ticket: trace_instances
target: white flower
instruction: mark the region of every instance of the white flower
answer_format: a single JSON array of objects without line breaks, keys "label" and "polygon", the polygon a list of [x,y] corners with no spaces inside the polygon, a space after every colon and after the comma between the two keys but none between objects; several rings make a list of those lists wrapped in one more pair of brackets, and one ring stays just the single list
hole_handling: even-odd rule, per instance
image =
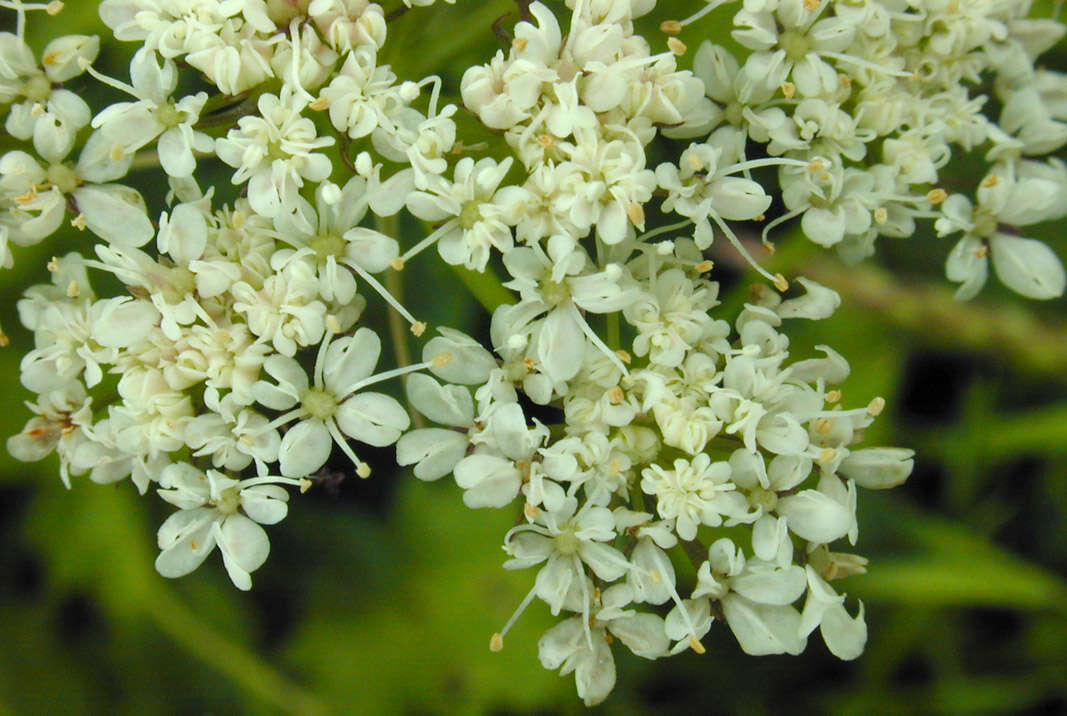
[{"label": "white flower", "polygon": [[189,464],[179,463],[166,467],[160,478],[159,496],[181,509],[165,521],[158,531],[158,542],[161,552],[156,561],[156,568],[163,577],[174,578],[183,576],[195,570],[218,544],[228,573],[235,586],[245,591],[251,588],[251,573],[263,564],[269,552],[269,539],[260,524],[274,524],[286,517],[288,494],[279,484],[297,485],[298,481],[277,477],[255,478],[241,481],[233,480],[214,470],[203,473]]},{"label": "white flower", "polygon": [[[698,525],[718,526],[722,524],[719,495],[735,487],[730,481],[730,467],[728,462],[712,462],[707,453],[701,453],[691,461],[680,459],[674,460],[674,470],[666,470],[658,465],[653,465],[642,472],[641,488],[647,494],[656,497],[657,511],[663,519],[676,519],[677,532],[680,538],[687,541],[695,539]],[[723,505],[729,512],[731,505]]]},{"label": "white flower", "polygon": [[357,458],[349,445],[346,436],[378,448],[394,443],[409,426],[408,412],[393,398],[376,392],[359,392],[365,387],[424,365],[373,375],[381,350],[380,338],[370,329],[360,327],[354,335],[324,340],[320,346],[311,385],[304,370],[294,359],[276,355],[265,359],[264,370],[278,382],[272,384],[262,380],[253,386],[252,392],[258,402],[271,409],[289,411],[274,422],[280,424],[299,419],[283,436],[278,452],[280,469],[283,475],[298,477],[310,475],[326,463],[335,442],[350,459],[361,476],[369,476],[369,467]]},{"label": "white flower", "polygon": [[330,159],[316,150],[335,144],[333,137],[318,137],[313,122],[300,114],[306,103],[292,92],[283,89],[281,96],[268,93],[261,95],[257,103],[259,115],[241,117],[236,128],[229,131],[226,137],[215,141],[215,151],[221,160],[237,170],[231,179],[234,184],[248,183],[248,199],[253,210],[265,217],[273,217],[282,211],[290,211],[295,207],[299,189],[305,181],[319,182],[328,177],[332,169]]},{"label": "white flower", "polygon": [[186,177],[191,175],[197,164],[193,152],[211,152],[215,142],[207,135],[193,129],[208,96],[203,92],[185,97],[174,103],[170,98],[177,85],[178,75],[176,65],[169,58],[159,65],[154,52],[142,48],[135,54],[130,66],[132,86],[94,74],[108,84],[118,88],[137,98],[138,102],[121,102],[112,104],[94,118],[92,125],[100,129],[106,138],[126,152],[134,152],[158,137],[157,149],[161,166],[169,176]]}]

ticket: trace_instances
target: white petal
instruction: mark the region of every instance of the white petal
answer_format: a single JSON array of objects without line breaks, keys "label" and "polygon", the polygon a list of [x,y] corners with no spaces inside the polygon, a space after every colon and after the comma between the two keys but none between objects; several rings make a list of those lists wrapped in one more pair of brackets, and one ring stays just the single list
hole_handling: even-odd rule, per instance
[{"label": "white petal", "polygon": [[828,543],[847,534],[854,521],[854,517],[846,506],[815,490],[808,489],[782,499],[778,503],[777,510],[780,515],[787,518],[789,529],[802,538],[814,543],[821,544]]},{"label": "white petal", "polygon": [[234,514],[227,518],[217,531],[219,545],[227,571],[235,586],[246,591],[251,588],[250,573],[258,568],[265,562],[270,550],[269,540],[265,531],[260,525],[242,515]]},{"label": "white petal", "polygon": [[415,464],[414,474],[419,479],[429,481],[438,479],[448,474],[464,456],[469,443],[467,435],[450,430],[439,428],[426,428],[404,434],[396,443],[397,464],[405,466]]},{"label": "white petal", "polygon": [[287,516],[289,494],[285,489],[277,485],[255,485],[244,489],[240,492],[241,506],[247,516],[261,524],[276,524]]},{"label": "white petal", "polygon": [[375,447],[382,447],[394,443],[410,425],[410,418],[401,404],[393,398],[383,394],[370,392],[358,394],[344,401],[334,416],[340,430],[348,436]]},{"label": "white petal", "polygon": [[307,476],[319,469],[327,460],[332,450],[333,441],[324,423],[318,420],[310,419],[299,422],[288,430],[282,439],[279,451],[279,469],[283,475],[296,478]]},{"label": "white petal", "polygon": [[803,651],[806,641],[798,636],[800,614],[791,606],[777,606],[757,604],[731,593],[725,596],[722,601],[723,609],[727,622],[743,650],[749,655],[762,655],[787,653],[795,655]]},{"label": "white petal", "polygon": [[1063,294],[1067,280],[1062,263],[1053,251],[1041,241],[998,233],[992,237],[991,246],[993,265],[1000,281],[1021,295],[1035,299],[1048,299],[1057,297]]}]

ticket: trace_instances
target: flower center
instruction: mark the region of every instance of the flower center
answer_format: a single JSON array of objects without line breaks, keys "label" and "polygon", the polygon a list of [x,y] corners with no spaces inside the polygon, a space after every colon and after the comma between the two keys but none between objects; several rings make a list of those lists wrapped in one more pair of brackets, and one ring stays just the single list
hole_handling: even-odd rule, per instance
[{"label": "flower center", "polygon": [[324,390],[316,388],[312,388],[305,393],[301,405],[312,417],[324,421],[332,417],[336,411],[338,406],[336,400],[333,395]]},{"label": "flower center", "polygon": [[157,121],[165,127],[172,128],[181,124],[185,118],[185,113],[177,109],[172,102],[168,102],[158,107],[155,114]]},{"label": "flower center", "polygon": [[56,187],[64,194],[69,194],[75,190],[79,183],[77,175],[73,169],[66,165],[57,163],[50,166],[46,173],[46,177],[47,181]]},{"label": "flower center", "polygon": [[567,555],[571,555],[577,552],[580,545],[580,541],[572,531],[566,531],[555,537],[555,548],[560,554]]},{"label": "flower center", "polygon": [[332,235],[317,236],[309,242],[309,246],[315,253],[320,263],[325,261],[330,256],[339,257],[344,255],[346,247],[346,242],[340,236]]},{"label": "flower center", "polygon": [[779,45],[785,52],[788,58],[794,62],[796,62],[803,58],[808,52],[810,48],[810,43],[804,35],[793,31],[786,31],[779,36]]},{"label": "flower center", "polygon": [[750,502],[763,508],[764,512],[769,512],[775,509],[778,500],[778,496],[776,492],[760,488],[756,488],[750,495]]},{"label": "flower center", "polygon": [[468,230],[472,228],[475,224],[482,219],[479,202],[475,200],[468,200],[462,206],[458,219],[460,224],[463,229]]},{"label": "flower center", "polygon": [[238,487],[234,486],[226,489],[221,492],[219,498],[216,502],[215,507],[221,512],[225,514],[232,514],[236,512],[240,505],[240,496]]},{"label": "flower center", "polygon": [[46,102],[51,94],[52,87],[51,83],[43,73],[33,75],[23,83],[21,91],[24,96],[29,100],[36,102]]}]

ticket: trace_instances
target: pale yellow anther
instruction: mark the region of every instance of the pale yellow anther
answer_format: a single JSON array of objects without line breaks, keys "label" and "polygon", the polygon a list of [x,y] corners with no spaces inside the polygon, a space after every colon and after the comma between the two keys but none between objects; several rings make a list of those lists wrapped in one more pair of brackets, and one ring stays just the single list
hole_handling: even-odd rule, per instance
[{"label": "pale yellow anther", "polygon": [[825,464],[833,460],[836,455],[836,451],[830,448],[824,448],[820,453],[818,459],[815,461],[820,465]]},{"label": "pale yellow anther", "polygon": [[71,225],[76,228],[80,230],[84,230],[87,226],[87,219],[83,213],[79,213],[75,218],[70,221]]},{"label": "pale yellow anther", "polygon": [[851,87],[852,81],[850,77],[844,74],[839,74],[839,80],[840,86],[845,89],[849,89]]},{"label": "pale yellow anther", "polygon": [[815,431],[823,435],[829,434],[832,430],[832,425],[831,421],[825,418],[820,418],[815,421],[814,425]]},{"label": "pale yellow anther", "polygon": [[410,326],[410,330],[413,335],[417,337],[421,337],[425,331],[427,327],[426,323],[421,321],[417,321]]},{"label": "pale yellow anther", "polygon": [[371,467],[366,463],[362,462],[357,466],[356,471],[357,475],[361,478],[369,478],[371,474]]},{"label": "pale yellow anther", "polygon": [[53,51],[46,54],[42,56],[42,65],[50,66],[56,64],[58,58],[60,53]]},{"label": "pale yellow anther", "polygon": [[838,402],[842,396],[842,392],[839,390],[832,390],[827,392],[825,396],[825,401],[832,404]]},{"label": "pale yellow anther", "polygon": [[305,478],[301,478],[299,482],[299,490],[301,494],[305,493],[312,487],[314,483],[309,479]]},{"label": "pale yellow anther", "polygon": [[701,655],[706,653],[706,649],[698,639],[694,636],[690,636],[689,643],[691,649],[696,653]]},{"label": "pale yellow anther", "polygon": [[77,298],[80,294],[80,286],[76,280],[71,280],[66,289],[66,294],[68,298]]},{"label": "pale yellow anther", "polygon": [[760,242],[764,249],[769,255],[773,255],[776,251],[775,245],[768,241],[764,240]]},{"label": "pale yellow anther", "polygon": [[687,51],[687,47],[684,42],[674,37],[670,37],[667,42],[668,49],[675,55],[683,55]]},{"label": "pale yellow anther", "polygon": [[433,368],[438,370],[442,368],[449,363],[450,363],[453,358],[453,354],[446,352],[436,354],[432,361]]},{"label": "pale yellow anther", "polygon": [[886,224],[888,220],[888,210],[884,207],[878,207],[873,213],[873,218],[876,223],[880,225]]},{"label": "pale yellow anther", "polygon": [[623,463],[619,458],[611,458],[606,466],[609,474],[616,475],[621,472]]},{"label": "pale yellow anther", "polygon": [[607,391],[607,395],[610,403],[614,405],[620,404],[623,400],[625,396],[623,390],[618,386],[614,386]]},{"label": "pale yellow anther", "polygon": [[190,546],[193,551],[197,550],[199,545],[197,541],[195,540],[191,540],[190,542]]},{"label": "pale yellow anther", "polygon": [[981,245],[974,253],[977,258],[985,258],[989,252],[989,248],[985,245]]},{"label": "pale yellow anther", "polygon": [[714,263],[710,260],[706,260],[697,264],[694,268],[695,271],[699,273],[706,273],[711,271],[714,267]]},{"label": "pale yellow anther", "polygon": [[781,90],[786,99],[791,99],[795,95],[796,89],[795,85],[791,82],[786,82],[782,83]]},{"label": "pale yellow anther", "polygon": [[602,596],[602,592],[600,588],[595,586],[593,596],[594,601],[598,601],[600,600]]},{"label": "pale yellow anther", "polygon": [[881,414],[885,408],[886,402],[884,398],[880,397],[876,397],[871,400],[867,407],[867,411],[870,416],[875,417]]},{"label": "pale yellow anther", "polygon": [[512,41],[512,46],[516,51],[521,52],[527,48],[528,42],[527,38],[523,37],[515,37]]},{"label": "pale yellow anther", "polygon": [[10,340],[6,333],[0,330],[0,348],[6,347],[10,344]]},{"label": "pale yellow anther", "polygon": [[390,267],[396,271],[400,271],[404,269],[405,265],[404,260],[400,257],[396,257],[390,261]]},{"label": "pale yellow anther", "polygon": [[530,503],[525,503],[523,510],[524,514],[528,520],[533,520],[537,518],[541,513],[541,509],[537,506]]},{"label": "pale yellow anther", "polygon": [[803,5],[804,9],[810,12],[817,10],[821,4],[821,0],[804,0]]},{"label": "pale yellow anther", "polygon": [[686,162],[693,171],[700,171],[706,166],[700,156],[696,152],[687,154]]},{"label": "pale yellow anther", "polygon": [[821,158],[817,157],[808,163],[807,169],[812,172],[822,172],[825,168],[825,161]]},{"label": "pale yellow anther", "polygon": [[110,158],[114,161],[119,161],[123,159],[126,153],[124,148],[118,144],[114,144],[111,148],[109,154]]},{"label": "pale yellow anther", "polygon": [[999,182],[999,177],[995,174],[991,174],[981,181],[981,186],[986,188],[990,188],[996,186]]},{"label": "pale yellow anther", "polygon": [[774,282],[775,288],[781,292],[787,291],[789,287],[789,283],[786,279],[781,273],[774,274]]},{"label": "pale yellow anther", "polygon": [[322,111],[328,109],[330,106],[331,102],[328,97],[320,96],[314,100],[308,105],[311,110],[318,111]]},{"label": "pale yellow anther", "polygon": [[929,191],[926,196],[927,201],[935,205],[942,203],[948,196],[947,192],[944,189],[936,188]]},{"label": "pale yellow anther", "polygon": [[326,329],[331,333],[340,333],[342,328],[340,323],[334,314],[329,314],[326,316],[325,323]]},{"label": "pale yellow anther", "polygon": [[615,351],[616,356],[625,364],[630,364],[632,359],[630,354],[626,351],[621,349]]},{"label": "pale yellow anther", "polygon": [[47,262],[46,267],[49,272],[54,273],[59,270],[59,258],[54,256]]},{"label": "pale yellow anther", "polygon": [[547,149],[551,147],[555,143],[555,139],[551,134],[543,133],[536,138],[536,140],[543,148]]},{"label": "pale yellow anther", "polygon": [[633,225],[640,227],[644,225],[645,219],[645,215],[644,210],[641,204],[635,202],[631,202],[626,209],[627,216]]},{"label": "pale yellow anther", "polygon": [[37,198],[38,194],[36,185],[31,185],[30,190],[14,199],[17,204],[25,204],[30,202]]},{"label": "pale yellow anther", "polygon": [[491,652],[500,652],[503,648],[503,637],[501,633],[497,632],[492,635],[489,646]]},{"label": "pale yellow anther", "polygon": [[31,109],[31,116],[35,117],[39,117],[46,112],[46,108],[44,104],[39,103],[35,103]]},{"label": "pale yellow anther", "polygon": [[675,35],[680,33],[684,27],[678,20],[666,20],[661,23],[660,28],[661,31],[667,34]]},{"label": "pale yellow anther", "polygon": [[60,0],[54,0],[46,6],[46,13],[51,16],[58,15],[62,11],[64,7],[64,3]]}]

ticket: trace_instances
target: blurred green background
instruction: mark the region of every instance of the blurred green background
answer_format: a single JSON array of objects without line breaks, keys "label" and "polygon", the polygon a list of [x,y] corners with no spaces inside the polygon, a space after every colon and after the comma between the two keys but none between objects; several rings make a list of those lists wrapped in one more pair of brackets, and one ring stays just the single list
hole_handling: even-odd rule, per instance
[{"label": "blurred green background", "polygon": [[[583,712],[570,676],[563,680],[537,663],[536,638],[552,621],[543,605],[529,609],[497,654],[487,644],[528,590],[534,573],[504,573],[500,543],[514,516],[506,511],[468,511],[451,479],[430,485],[388,470],[392,450],[366,454],[376,469],[372,480],[338,479],[293,499],[289,518],[269,530],[273,551],[248,594],[233,589],[216,554],[192,576],[166,581],[153,571],[155,531],[170,510],[152,494],[140,499],[130,483],[103,487],[76,478],[70,492],[59,483],[55,458],[27,466],[0,454],[0,713],[177,714],[221,713],[542,714]],[[816,635],[802,657],[749,657],[721,624],[703,641],[709,651],[650,663],[617,649],[618,685],[597,712],[683,714],[1066,713],[1067,702],[1067,301],[1025,302],[992,283],[975,302],[955,304],[940,271],[951,241],[924,235],[905,240],[882,239],[875,260],[850,268],[803,240],[785,238],[771,265],[791,276],[802,272],[839,290],[845,303],[833,320],[791,326],[797,356],[806,357],[814,344],[829,343],[851,360],[853,372],[843,391],[854,406],[884,395],[890,407],[868,432],[868,445],[902,445],[917,449],[916,471],[902,489],[860,495],[858,552],[871,558],[870,573],[839,584],[866,604],[870,636],[866,653],[854,663],[834,660]],[[439,72],[453,94],[463,67],[488,58],[498,44],[489,26],[514,4],[462,2],[407,14],[392,22],[385,55],[403,79]],[[47,245],[17,252],[15,270],[0,274],[3,325],[13,344],[0,352],[3,385],[0,433],[14,435],[27,418],[17,364],[33,340],[14,318],[14,303],[25,286],[44,279],[47,256],[87,248],[87,236],[69,232]],[[485,315],[435,259],[412,262],[401,287],[406,305],[422,320],[484,334]],[[70,31],[106,33],[92,15],[96,2],[72,2],[56,21],[31,16],[31,41],[39,52],[43,38]],[[725,250],[718,258],[729,306],[739,306],[748,289]],[[123,79],[131,48],[107,43],[97,65]],[[722,17],[711,17],[682,36],[693,50],[703,36],[724,36]],[[1062,224],[1033,233],[1067,256]],[[651,38],[673,2],[639,23]],[[387,332],[387,316],[372,301],[367,320]],[[478,138],[461,111],[461,131],[469,142]],[[1067,66],[1062,46],[1046,62]],[[402,222],[408,243],[423,229]]]}]

